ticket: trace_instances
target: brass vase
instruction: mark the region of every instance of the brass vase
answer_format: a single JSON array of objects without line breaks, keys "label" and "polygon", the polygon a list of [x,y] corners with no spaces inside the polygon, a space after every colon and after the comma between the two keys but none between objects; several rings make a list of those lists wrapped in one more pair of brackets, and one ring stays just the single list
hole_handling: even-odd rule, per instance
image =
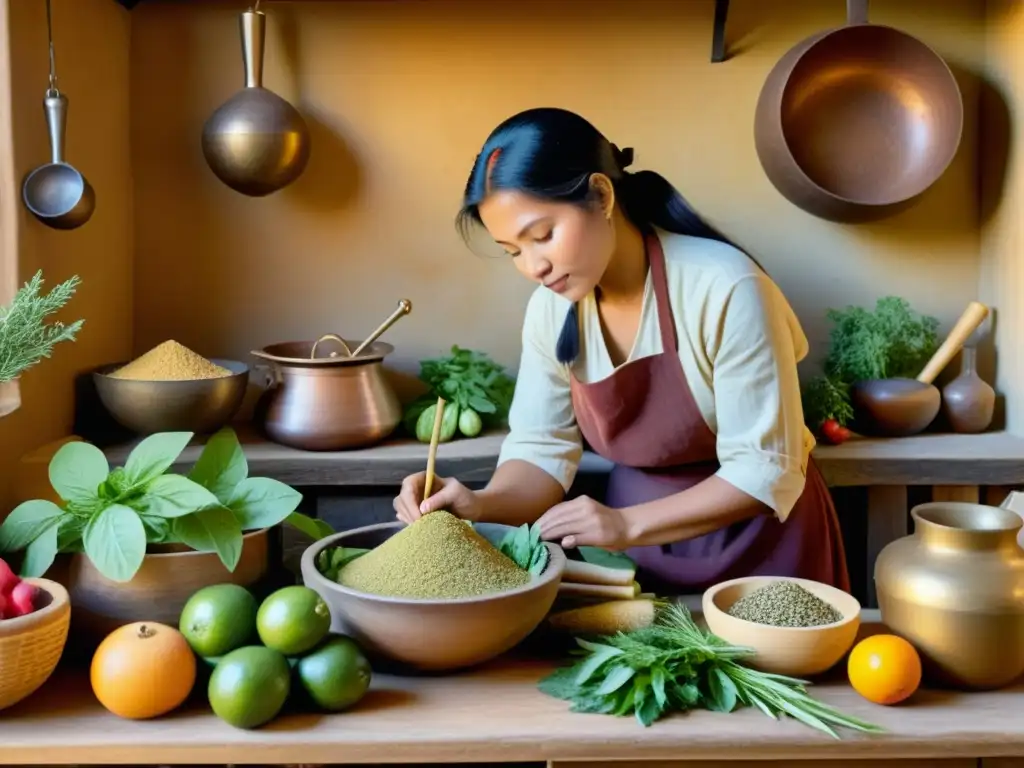
[{"label": "brass vase", "polygon": [[299,112],[288,102],[262,85],[266,22],[264,12],[248,9],[239,18],[244,69],[244,87],[214,112],[203,127],[202,150],[208,166],[221,181],[236,191],[252,197],[266,196],[290,184],[303,173],[310,157],[311,142],[307,124]]},{"label": "brass vase", "polygon": [[997,689],[1014,681],[1024,672],[1024,553],[1016,539],[1024,521],[1013,511],[979,504],[952,502],[934,502],[916,506],[911,512],[915,533],[888,544],[877,557],[874,575],[882,622],[893,632],[909,640],[921,654],[926,680],[934,685],[975,690]]}]

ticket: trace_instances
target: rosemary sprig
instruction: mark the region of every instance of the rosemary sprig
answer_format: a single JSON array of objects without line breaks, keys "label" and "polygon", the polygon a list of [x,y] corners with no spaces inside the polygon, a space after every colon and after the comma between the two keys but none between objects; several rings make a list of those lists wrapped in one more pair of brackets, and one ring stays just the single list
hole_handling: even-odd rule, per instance
[{"label": "rosemary sprig", "polygon": [[882,728],[841,712],[811,697],[805,689],[810,683],[790,677],[758,671],[741,664],[754,650],[730,644],[697,626],[686,608],[674,603],[662,609],[654,626],[646,629],[606,636],[595,641],[577,639],[579,661],[560,669],[540,682],[541,692],[571,702],[573,711],[627,716],[631,713],[646,727],[669,712],[702,708],[719,712],[731,712],[740,707],[755,707],[774,720],[786,715],[838,739],[835,726],[871,733],[883,732]]},{"label": "rosemary sprig", "polygon": [[0,382],[10,381],[45,358],[49,358],[55,345],[61,342],[74,340],[85,321],[78,320],[68,325],[58,322],[47,324],[46,319],[63,308],[76,292],[81,280],[77,275],[57,285],[48,293],[40,296],[40,290],[43,284],[42,271],[37,271],[31,280],[19,289],[9,307],[0,308]]}]

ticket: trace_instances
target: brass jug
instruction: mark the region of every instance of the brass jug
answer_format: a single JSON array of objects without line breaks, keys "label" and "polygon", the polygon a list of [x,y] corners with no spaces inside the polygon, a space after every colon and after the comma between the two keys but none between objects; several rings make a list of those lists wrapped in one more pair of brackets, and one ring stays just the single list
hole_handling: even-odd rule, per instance
[{"label": "brass jug", "polygon": [[1015,681],[1024,671],[1024,553],[1016,539],[1024,521],[1013,511],[979,504],[956,502],[933,502],[913,507],[914,533],[887,545],[877,557],[874,574],[882,622],[894,632],[911,642],[921,654],[926,679],[933,684],[976,690],[996,689]]},{"label": "brass jug", "polygon": [[[369,446],[385,439],[398,427],[402,412],[401,404],[383,370],[383,359],[394,350],[390,344],[374,341],[359,355],[350,358],[349,349],[358,345],[330,334],[315,342],[285,342],[251,352],[255,356],[269,362],[273,373],[256,412],[256,419],[270,440],[287,446],[310,451],[342,450]],[[344,347],[344,353],[317,357],[317,346],[329,339]]]}]

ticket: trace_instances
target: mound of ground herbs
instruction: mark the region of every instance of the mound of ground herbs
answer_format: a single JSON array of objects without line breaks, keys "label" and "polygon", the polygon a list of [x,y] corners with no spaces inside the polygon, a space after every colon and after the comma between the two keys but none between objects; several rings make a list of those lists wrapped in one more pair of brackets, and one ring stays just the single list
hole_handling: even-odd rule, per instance
[{"label": "mound of ground herbs", "polygon": [[727,611],[728,615],[744,620],[764,625],[805,628],[835,623],[843,618],[841,612],[831,605],[795,582],[780,580],[769,584],[754,591],[735,602]]},{"label": "mound of ground herbs", "polygon": [[454,599],[489,594],[517,588],[529,583],[530,575],[462,520],[445,511],[436,511],[423,516],[369,552],[349,562],[340,569],[337,581],[343,586],[365,593],[396,597],[439,599]]},{"label": "mound of ground herbs", "polygon": [[136,359],[111,373],[111,377],[115,378],[146,381],[182,381],[220,378],[233,375],[231,371],[213,363],[174,340],[169,340],[160,344]]}]

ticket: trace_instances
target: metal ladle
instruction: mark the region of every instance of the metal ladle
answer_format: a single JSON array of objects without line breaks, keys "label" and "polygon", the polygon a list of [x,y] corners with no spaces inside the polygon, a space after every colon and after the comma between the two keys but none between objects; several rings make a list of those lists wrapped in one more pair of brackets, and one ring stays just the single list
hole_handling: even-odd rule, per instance
[{"label": "metal ladle", "polygon": [[[334,340],[341,344],[347,354],[351,358],[357,357],[375,341],[401,317],[411,312],[412,304],[408,299],[401,299],[393,312],[352,352],[345,340],[335,334],[326,334],[315,342],[310,353],[310,358],[315,359],[318,345],[324,340]],[[338,354],[334,352],[330,355],[335,358]]]},{"label": "metal ladle", "polygon": [[47,122],[51,152],[51,162],[40,166],[29,173],[23,184],[22,195],[25,206],[40,222],[54,229],[69,230],[82,226],[90,219],[95,209],[95,192],[82,173],[63,160],[68,103],[68,98],[57,89],[50,0],[46,4],[49,50],[49,86],[44,97],[44,111]]}]

